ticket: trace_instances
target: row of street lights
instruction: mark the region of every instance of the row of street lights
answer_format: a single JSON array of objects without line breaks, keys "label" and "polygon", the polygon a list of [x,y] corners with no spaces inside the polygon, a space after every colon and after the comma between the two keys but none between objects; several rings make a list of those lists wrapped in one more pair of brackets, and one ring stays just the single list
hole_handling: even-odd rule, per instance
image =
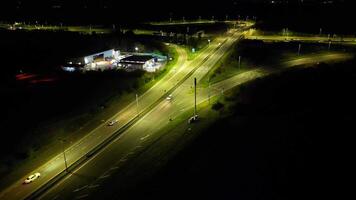
[{"label": "row of street lights", "polygon": [[[65,169],[66,172],[69,172],[68,168],[67,157],[66,158],[65,144],[66,140],[64,139],[58,139],[62,144],[62,152],[64,161]],[[139,109],[139,98],[138,94],[135,95],[136,99],[137,115],[138,117],[140,112]]]},{"label": "row of street lights", "polygon": [[[225,21],[228,21],[230,18],[230,16],[226,14],[225,17]],[[173,21],[172,15],[170,15],[169,18],[169,22],[172,23]],[[245,16],[247,17],[243,17],[245,18],[241,20],[245,20],[247,21],[251,18],[249,16]],[[182,16],[182,22],[185,23],[186,21],[186,20],[185,16]],[[256,16],[252,16],[252,20],[256,21],[257,19],[257,17]],[[211,16],[211,21],[214,21],[215,20],[215,16]],[[202,17],[200,16],[198,16],[198,21],[201,21],[202,19]],[[239,15],[238,14],[237,20],[240,20],[242,17]]]}]

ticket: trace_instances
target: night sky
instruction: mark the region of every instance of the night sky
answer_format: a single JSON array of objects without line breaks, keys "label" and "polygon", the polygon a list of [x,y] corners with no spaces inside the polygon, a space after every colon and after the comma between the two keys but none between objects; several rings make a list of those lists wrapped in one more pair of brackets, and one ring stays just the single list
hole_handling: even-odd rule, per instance
[{"label": "night sky", "polygon": [[[137,21],[164,20],[168,20],[171,16],[175,21],[183,18],[188,19],[196,19],[200,16],[206,19],[211,19],[213,15],[217,19],[224,19],[226,15],[236,18],[239,15],[271,16],[277,12],[265,13],[268,7],[287,7],[290,9],[299,9],[313,4],[316,8],[323,7],[334,7],[352,1],[342,0],[274,0],[272,5],[272,0],[220,0],[216,1],[198,0],[176,0],[178,1],[166,0],[143,1],[133,0],[129,1],[113,0],[21,0],[5,0],[1,2],[0,11],[0,20],[6,21],[23,20],[23,19],[30,20],[76,23],[88,22],[93,23],[103,23],[108,22],[129,23]],[[293,13],[289,11],[281,10],[285,13]],[[315,16],[320,15],[315,12]],[[349,8],[352,6],[344,6]]]}]

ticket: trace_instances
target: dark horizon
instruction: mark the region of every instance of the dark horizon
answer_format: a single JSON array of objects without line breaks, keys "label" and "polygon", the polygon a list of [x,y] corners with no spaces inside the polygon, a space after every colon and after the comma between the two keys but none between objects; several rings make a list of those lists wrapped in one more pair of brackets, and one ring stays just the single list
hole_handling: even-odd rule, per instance
[{"label": "dark horizon", "polygon": [[156,1],[153,3],[149,1],[128,1],[124,2],[109,0],[84,0],[78,1],[56,0],[48,1],[42,0],[30,1],[17,1],[8,1],[2,2],[0,17],[0,21],[38,21],[52,23],[70,23],[74,24],[91,23],[95,24],[130,23],[169,20],[170,17],[173,20],[182,20],[183,16],[186,20],[193,19],[211,19],[214,15],[214,19],[223,20],[227,17],[236,19],[240,16],[256,16],[263,19],[270,18],[275,16],[282,17],[290,17],[287,15],[313,15],[317,18],[321,16],[331,17],[331,13],[338,13],[337,19],[354,16],[351,10],[350,1],[338,0],[327,1],[323,0],[303,0],[302,4],[300,0],[290,1],[278,0],[274,1],[258,0],[251,1],[243,0],[223,0],[218,3],[212,3],[200,0],[192,2],[187,0],[179,1],[179,3],[164,1]]}]

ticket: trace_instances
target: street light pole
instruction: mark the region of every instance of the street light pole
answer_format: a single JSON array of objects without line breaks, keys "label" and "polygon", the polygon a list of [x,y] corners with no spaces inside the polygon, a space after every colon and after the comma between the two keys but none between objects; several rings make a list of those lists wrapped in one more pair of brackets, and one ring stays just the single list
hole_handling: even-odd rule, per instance
[{"label": "street light pole", "polygon": [[239,56],[239,62],[238,60],[239,64],[239,68],[241,71],[241,56]]},{"label": "street light pole", "polygon": [[209,77],[208,90],[208,94],[209,106],[210,104],[210,90],[211,82],[210,84],[210,79]]},{"label": "street light pole", "polygon": [[64,144],[65,140],[61,139],[59,139],[62,143],[62,149],[64,160],[65,167],[65,171],[68,172],[68,168],[66,156],[65,151]]},{"label": "street light pole", "polygon": [[136,94],[136,98],[137,112],[137,117],[139,114],[139,107],[138,94]]},{"label": "street light pole", "polygon": [[194,116],[198,115],[197,114],[196,98],[196,78],[194,78]]}]

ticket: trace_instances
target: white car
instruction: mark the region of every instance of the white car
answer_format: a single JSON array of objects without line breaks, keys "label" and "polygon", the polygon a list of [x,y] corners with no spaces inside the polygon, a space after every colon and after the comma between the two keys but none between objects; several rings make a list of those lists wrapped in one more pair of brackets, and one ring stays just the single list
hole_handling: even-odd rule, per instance
[{"label": "white car", "polygon": [[29,177],[25,179],[24,183],[27,184],[31,183],[32,182],[41,176],[41,174],[40,173],[36,173],[29,176]]},{"label": "white car", "polygon": [[112,126],[118,122],[118,120],[113,120],[112,122],[111,120],[108,124],[108,126]]},{"label": "white car", "polygon": [[171,99],[172,101],[173,97],[171,93],[169,96],[167,96],[166,100],[170,101]]},{"label": "white car", "polygon": [[188,119],[188,123],[190,124],[195,122],[198,121],[198,115],[195,115],[193,116]]}]

